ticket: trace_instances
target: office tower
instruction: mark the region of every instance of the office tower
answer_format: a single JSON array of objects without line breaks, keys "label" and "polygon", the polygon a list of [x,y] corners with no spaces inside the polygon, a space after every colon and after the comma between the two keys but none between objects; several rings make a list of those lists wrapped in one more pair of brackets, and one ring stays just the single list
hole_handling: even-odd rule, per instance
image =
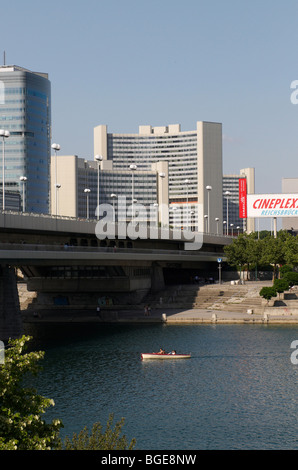
[{"label": "office tower", "polygon": [[[95,212],[97,205],[109,205],[114,208],[117,221],[119,216],[118,205],[120,200],[126,204],[126,220],[131,220],[132,198],[134,202],[136,211],[139,205],[143,205],[146,209],[142,220],[150,220],[150,207],[152,211],[151,216],[157,217],[151,207],[158,203],[163,204],[168,204],[168,191],[158,190],[158,172],[160,168],[167,172],[167,165],[159,163],[150,170],[137,170],[133,172],[129,169],[123,170],[114,170],[111,161],[103,161],[99,162],[85,159],[74,155],[60,155],[51,157],[51,211],[52,215],[95,219],[97,217]],[[54,190],[56,170],[59,189]],[[122,220],[125,213],[121,212]],[[168,224],[166,219],[163,224]]]},{"label": "office tower", "polygon": [[[181,131],[180,124],[159,127],[145,126],[139,126],[139,134],[123,134],[107,133],[107,125],[100,125],[94,128],[94,155],[101,155],[104,161],[112,161],[114,170],[127,170],[132,164],[136,166],[138,170],[147,171],[151,169],[153,164],[157,162],[168,162],[169,223],[176,227],[176,219],[181,223],[180,215],[184,207],[186,215],[183,226],[189,229],[194,226],[197,231],[215,233],[217,229],[216,218],[222,219],[222,127],[221,123],[203,122],[197,122],[196,129],[191,131]],[[222,233],[222,224],[219,231]],[[208,222],[205,227],[206,217]]]},{"label": "office tower", "polygon": [[[46,73],[33,72],[18,66],[5,66],[0,66],[0,128],[9,131],[10,137],[5,140],[5,189],[19,192],[22,198],[22,208],[28,212],[49,213],[49,176],[50,154],[51,124],[51,86]],[[0,188],[2,192],[3,177],[1,176]],[[23,193],[26,197],[23,201]]]}]

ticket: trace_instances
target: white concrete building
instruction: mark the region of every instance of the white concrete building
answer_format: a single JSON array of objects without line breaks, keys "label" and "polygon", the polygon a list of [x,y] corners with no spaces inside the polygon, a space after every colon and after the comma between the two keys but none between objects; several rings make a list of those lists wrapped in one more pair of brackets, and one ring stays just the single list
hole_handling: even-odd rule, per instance
[{"label": "white concrete building", "polygon": [[[100,125],[94,128],[94,155],[99,155],[103,157],[103,161],[112,161],[114,170],[127,171],[132,164],[142,171],[152,171],[152,164],[159,162],[168,162],[169,225],[176,225],[176,219],[180,222],[180,218],[175,215],[180,211],[186,213],[183,223],[184,227],[194,227],[199,231],[217,232],[216,218],[222,219],[223,215],[222,202],[222,127],[221,123],[205,122],[197,122],[195,129],[190,131],[181,131],[180,124],[158,127],[153,127],[149,125],[140,125],[138,134],[122,134],[108,133],[107,125]],[[222,223],[218,232],[222,234]],[[157,185],[163,185],[160,180]],[[183,207],[187,210],[181,211]],[[208,223],[205,225],[206,218]]]}]

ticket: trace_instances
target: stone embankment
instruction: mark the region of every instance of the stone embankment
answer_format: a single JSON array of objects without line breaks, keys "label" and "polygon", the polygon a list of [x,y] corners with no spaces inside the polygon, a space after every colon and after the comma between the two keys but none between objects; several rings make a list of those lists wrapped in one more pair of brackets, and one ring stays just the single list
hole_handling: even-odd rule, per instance
[{"label": "stone embankment", "polygon": [[[101,308],[99,315],[94,306],[86,305],[69,306],[65,309],[48,310],[44,308],[37,313],[34,309],[34,293],[27,293],[24,285],[19,287],[20,301],[24,322],[138,322],[164,322],[168,324],[183,323],[260,323],[298,323],[298,288],[297,288],[274,299],[269,303],[259,296],[259,292],[262,287],[272,285],[272,281],[246,281],[243,285],[239,281],[229,282],[204,285],[188,284],[176,286],[170,286],[160,292],[148,294],[142,303],[115,305]],[[145,313],[145,306],[150,306],[149,314]]]}]

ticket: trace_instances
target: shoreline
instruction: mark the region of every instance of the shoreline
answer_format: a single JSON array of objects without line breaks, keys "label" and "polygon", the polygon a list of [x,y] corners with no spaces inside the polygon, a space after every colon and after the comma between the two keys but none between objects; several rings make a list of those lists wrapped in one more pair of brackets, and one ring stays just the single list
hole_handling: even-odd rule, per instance
[{"label": "shoreline", "polygon": [[298,324],[298,315],[289,313],[280,315],[268,313],[263,314],[259,313],[241,313],[228,311],[205,309],[190,309],[186,310],[178,309],[159,309],[152,312],[149,316],[144,316],[143,312],[133,311],[103,311],[100,316],[93,312],[87,311],[57,312],[47,312],[39,311],[36,317],[33,312],[21,312],[23,324],[60,324],[65,323],[88,324],[128,324],[135,323],[144,324],[161,323],[166,325],[185,324],[222,324],[235,324],[239,323],[246,324]]}]

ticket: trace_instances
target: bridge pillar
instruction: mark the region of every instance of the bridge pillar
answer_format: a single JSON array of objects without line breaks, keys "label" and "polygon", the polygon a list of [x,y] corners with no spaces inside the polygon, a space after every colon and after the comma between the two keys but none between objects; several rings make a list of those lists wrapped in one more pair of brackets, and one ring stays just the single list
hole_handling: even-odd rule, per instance
[{"label": "bridge pillar", "polygon": [[17,338],[23,333],[23,329],[20,311],[19,300],[17,288],[17,277],[14,268],[6,265],[0,265],[0,340],[6,342],[10,338]]},{"label": "bridge pillar", "polygon": [[153,262],[151,270],[151,291],[153,292],[157,292],[164,289],[165,287],[165,283],[164,279],[163,268],[160,266],[155,262]]}]

